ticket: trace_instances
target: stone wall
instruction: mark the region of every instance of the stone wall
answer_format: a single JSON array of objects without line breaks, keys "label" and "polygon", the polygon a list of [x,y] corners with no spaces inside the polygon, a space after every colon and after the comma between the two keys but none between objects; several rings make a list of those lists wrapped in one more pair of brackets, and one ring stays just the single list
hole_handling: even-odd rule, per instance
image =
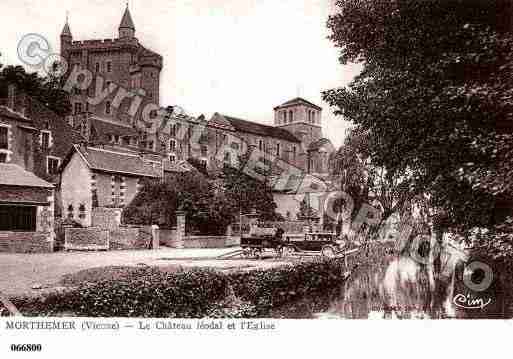
[{"label": "stone wall", "polygon": [[167,247],[176,248],[178,239],[177,238],[177,230],[175,229],[159,229],[158,232],[159,234],[160,244]]},{"label": "stone wall", "polygon": [[109,244],[110,240],[109,231],[94,227],[88,228],[65,228],[65,250],[108,250],[110,246]]},{"label": "stone wall", "polygon": [[224,236],[189,236],[184,238],[183,244],[183,248],[223,248],[227,247],[227,241],[228,237]]},{"label": "stone wall", "polygon": [[0,232],[0,252],[17,253],[46,253],[53,252],[53,242],[51,233],[29,232]]},{"label": "stone wall", "polygon": [[142,249],[152,249],[152,236],[151,227],[147,227],[137,228],[118,228],[110,231],[110,249],[113,250]]}]

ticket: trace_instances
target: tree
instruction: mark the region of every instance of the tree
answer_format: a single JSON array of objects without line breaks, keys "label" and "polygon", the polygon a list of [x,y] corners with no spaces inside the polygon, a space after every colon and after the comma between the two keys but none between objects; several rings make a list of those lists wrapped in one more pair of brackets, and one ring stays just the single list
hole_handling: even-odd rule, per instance
[{"label": "tree", "polygon": [[8,85],[12,83],[32,97],[47,105],[52,110],[56,113],[62,116],[68,115],[71,111],[71,105],[69,99],[69,94],[62,90],[61,78],[51,75],[43,78],[36,73],[27,73],[25,69],[21,66],[11,66],[1,67],[0,76],[0,97],[8,97]]},{"label": "tree", "polygon": [[271,192],[261,184],[248,176],[231,168],[225,168],[220,178],[209,178],[200,174],[196,171],[187,172],[169,179],[164,182],[147,181],[139,193],[132,202],[123,212],[123,219],[124,223],[143,225],[157,224],[166,227],[172,227],[176,225],[176,211],[184,211],[187,219],[188,230],[217,235],[224,234],[228,225],[239,220],[240,211],[247,214],[254,209],[260,214],[260,220],[273,220],[277,218],[275,212],[276,206]]},{"label": "tree", "polygon": [[454,231],[464,232],[476,226],[493,226],[493,209],[497,194],[492,179],[505,176],[513,167],[495,166],[498,157],[496,123],[513,119],[513,62],[511,24],[511,2],[506,0],[463,1],[457,0],[343,0],[338,2],[339,13],[329,18],[328,26],[331,31],[331,39],[341,51],[340,63],[359,62],[363,63],[363,71],[348,87],[324,92],[324,99],[336,108],[336,113],[353,122],[358,130],[368,134],[370,158],[375,165],[384,168],[389,176],[404,180],[412,198],[427,192],[434,206],[446,217],[444,223]]},{"label": "tree", "polygon": [[237,216],[240,212],[244,214],[250,213],[256,210],[259,215],[260,220],[274,221],[280,218],[275,211],[277,207],[274,201],[273,195],[270,187],[258,181],[241,171],[226,165],[223,169],[222,179],[227,202],[231,208],[227,212]]}]

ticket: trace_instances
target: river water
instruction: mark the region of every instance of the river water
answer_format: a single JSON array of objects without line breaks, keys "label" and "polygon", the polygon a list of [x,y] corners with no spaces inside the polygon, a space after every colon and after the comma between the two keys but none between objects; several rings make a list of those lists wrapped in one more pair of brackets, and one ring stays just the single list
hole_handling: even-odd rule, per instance
[{"label": "river water", "polygon": [[[436,295],[430,284],[428,268],[409,258],[383,252],[372,254],[364,260],[358,259],[359,264],[354,268],[349,278],[337,288],[329,288],[324,295],[302,299],[283,308],[273,314],[274,318],[351,319],[418,319],[441,318],[469,318],[469,311],[462,311],[454,305],[453,300],[458,293],[466,293],[460,281],[454,281],[454,268],[445,268],[444,277],[438,281],[440,288]],[[479,309],[470,311],[470,317],[479,316]],[[439,310],[434,314],[432,308],[435,301]]]}]

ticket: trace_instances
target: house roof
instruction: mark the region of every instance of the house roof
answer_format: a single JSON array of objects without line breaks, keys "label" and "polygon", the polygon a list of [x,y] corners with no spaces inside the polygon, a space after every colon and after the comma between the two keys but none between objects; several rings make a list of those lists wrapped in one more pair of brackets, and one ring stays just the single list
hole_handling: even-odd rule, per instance
[{"label": "house roof", "polygon": [[312,107],[320,111],[323,109],[321,107],[303,98],[299,97],[297,97],[282,104],[274,108],[274,110],[280,109],[281,108],[288,107],[301,104],[305,104]]},{"label": "house roof", "polygon": [[30,187],[49,188],[53,188],[54,186],[48,182],[38,177],[31,172],[27,171],[21,167],[15,164],[0,164],[0,185],[19,186]]},{"label": "house roof", "polygon": [[133,128],[131,126],[120,123],[116,123],[97,118],[91,118],[91,124],[96,130],[98,134],[106,135],[113,134],[111,135],[128,136],[138,136],[138,132]]},{"label": "house roof", "polygon": [[222,127],[226,127],[226,123],[227,121],[234,131],[239,132],[255,134],[260,136],[276,138],[281,139],[292,142],[300,143],[301,141],[290,132],[286,129],[269,126],[245,120],[221,114],[216,113],[209,123],[210,125],[214,125],[219,121]]},{"label": "house roof", "polygon": [[311,143],[308,147],[308,149],[312,151],[316,151],[320,149],[322,146],[327,145],[332,145],[332,143],[329,139],[325,138],[323,138]]},{"label": "house roof", "polygon": [[154,167],[151,163],[142,159],[139,155],[128,153],[108,150],[92,147],[84,147],[74,146],[74,150],[78,152],[83,158],[91,169],[104,172],[115,173],[137,176],[148,177],[162,177],[159,169]]},{"label": "house roof", "polygon": [[192,171],[196,170],[194,166],[192,166],[189,162],[185,161],[181,161],[174,163],[172,163],[168,161],[167,161],[165,162],[164,163],[164,170],[167,172],[183,173]]},{"label": "house roof", "polygon": [[14,120],[22,122],[33,123],[33,121],[29,118],[18,112],[16,112],[6,106],[0,106],[0,116],[7,117]]}]

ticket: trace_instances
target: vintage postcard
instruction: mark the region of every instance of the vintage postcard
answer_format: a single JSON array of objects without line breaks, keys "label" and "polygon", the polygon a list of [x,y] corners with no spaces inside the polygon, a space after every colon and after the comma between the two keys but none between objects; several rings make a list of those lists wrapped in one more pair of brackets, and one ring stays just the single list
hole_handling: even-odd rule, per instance
[{"label": "vintage postcard", "polygon": [[[192,357],[208,355],[226,339],[221,355],[251,351],[251,355],[334,355],[354,340],[379,354],[402,335],[406,346],[427,338],[449,338],[442,331],[454,324],[467,340],[474,330],[508,336],[513,332],[513,42],[513,0],[106,0],[102,1],[2,0],[0,42],[0,354],[15,357],[28,351],[58,358],[71,350],[114,355],[119,344],[128,355],[160,355],[168,345],[188,343]],[[478,353],[468,345],[454,353]],[[475,319],[496,319],[486,322],[486,332]],[[482,333],[478,340],[499,340]]]}]

